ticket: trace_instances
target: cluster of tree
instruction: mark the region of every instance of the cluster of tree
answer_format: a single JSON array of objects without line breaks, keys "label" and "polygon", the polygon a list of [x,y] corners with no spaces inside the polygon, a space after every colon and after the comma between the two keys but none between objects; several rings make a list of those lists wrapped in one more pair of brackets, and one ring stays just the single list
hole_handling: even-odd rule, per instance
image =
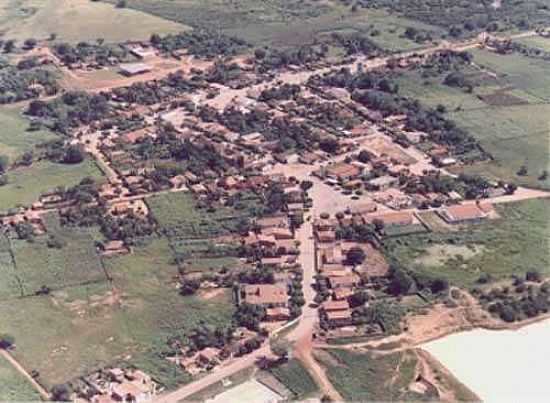
[{"label": "cluster of tree", "polygon": [[302,284],[303,274],[300,272],[295,273],[289,286],[289,299],[288,303],[290,312],[292,318],[295,318],[301,315],[301,308],[305,303],[305,298],[303,293]]},{"label": "cluster of tree", "polygon": [[187,345],[190,352],[200,351],[208,347],[213,347],[222,348],[231,341],[233,337],[234,329],[232,326],[222,327],[215,327],[204,325],[200,325],[192,330],[192,331],[186,334],[187,341],[188,341]]},{"label": "cluster of tree", "polygon": [[550,52],[544,50],[538,47],[534,47],[523,44],[518,42],[510,41],[502,41],[491,41],[490,46],[495,48],[498,53],[502,54],[506,54],[514,52],[530,58],[543,60],[550,61]]},{"label": "cluster of tree", "polygon": [[228,84],[227,83],[240,77],[241,73],[241,67],[236,63],[228,63],[221,61],[222,62],[217,62],[209,69],[208,69],[204,75],[204,79],[211,83]]},{"label": "cluster of tree", "polygon": [[100,66],[117,65],[121,62],[130,60],[130,52],[124,47],[119,45],[105,44],[103,40],[98,39],[96,43],[92,44],[85,42],[81,42],[76,45],[72,45],[68,43],[59,43],[54,45],[53,49],[55,53],[64,64],[69,65],[80,63],[94,63]]},{"label": "cluster of tree", "polygon": [[[550,281],[540,285],[526,284],[522,279],[517,279],[513,287],[497,287],[485,293],[481,293],[477,296],[489,312],[499,317],[504,321],[511,322],[535,317],[541,314],[546,313],[550,310]],[[530,280],[540,282],[540,274],[533,272],[527,275]]]},{"label": "cluster of tree", "polygon": [[439,77],[446,74],[463,70],[466,66],[470,65],[473,59],[473,55],[469,52],[465,51],[442,50],[428,56],[419,67],[423,78],[434,77]]},{"label": "cluster of tree", "polygon": [[18,67],[0,63],[0,104],[10,103],[33,99],[38,97],[42,94],[49,95],[54,95],[59,91],[60,87],[55,72],[38,67],[31,66],[26,63]]},{"label": "cluster of tree", "polygon": [[262,48],[256,49],[254,53],[257,66],[260,73],[265,73],[275,69],[285,68],[289,66],[302,66],[308,64],[317,62],[323,59],[326,55],[328,51],[328,47],[325,43],[319,46],[307,45],[297,47],[293,47],[284,49],[270,48]]},{"label": "cluster of tree", "polygon": [[121,87],[113,89],[111,93],[113,98],[132,104],[149,105],[159,103],[178,96],[184,93],[194,92],[196,89],[203,88],[204,84],[199,80],[190,80],[185,77],[182,72],[175,72],[162,79],[144,82],[135,83],[127,87]]},{"label": "cluster of tree", "polygon": [[359,70],[353,74],[349,68],[345,67],[335,72],[321,76],[317,75],[313,76],[309,79],[308,83],[315,86],[327,86],[347,89],[351,92],[355,90],[377,90],[388,93],[395,94],[399,92],[399,87],[395,79],[395,74],[390,71],[385,72],[377,71],[363,71]]},{"label": "cluster of tree", "polygon": [[451,0],[443,0],[435,2],[430,0],[357,0],[354,7],[377,8],[382,8],[401,16],[447,29],[450,36],[454,37],[465,36],[471,36],[481,31],[493,32],[505,29],[516,28],[523,30],[549,26],[550,18],[548,13],[549,5],[545,0],[539,0],[499,3],[498,7],[494,7],[488,4],[474,0],[465,0],[458,2]]},{"label": "cluster of tree", "polygon": [[237,308],[234,314],[233,319],[235,323],[239,326],[243,326],[250,330],[259,331],[261,322],[265,317],[266,313],[265,308],[259,305],[254,305],[246,303],[241,303]]},{"label": "cluster of tree", "polygon": [[382,54],[382,50],[367,34],[358,32],[346,34],[338,33],[333,33],[331,37],[333,44],[344,49],[349,56],[359,54],[374,57],[378,56]]},{"label": "cluster of tree", "polygon": [[296,84],[290,84],[286,83],[281,85],[271,87],[264,90],[260,93],[259,101],[266,102],[273,100],[281,101],[282,100],[288,100],[293,99],[299,95],[301,90],[300,86]]},{"label": "cluster of tree", "polygon": [[380,301],[373,303],[368,306],[361,306],[354,310],[352,314],[353,323],[357,325],[379,325],[384,332],[391,334],[399,333],[401,329],[400,323],[407,310],[398,304],[385,302]]},{"label": "cluster of tree", "polygon": [[158,49],[164,52],[173,52],[179,50],[184,49],[190,54],[196,57],[211,59],[221,56],[232,56],[240,53],[246,50],[249,46],[244,40],[222,34],[219,32],[198,29],[196,30],[163,36],[157,34],[153,34],[150,39],[151,44]]},{"label": "cluster of tree", "polygon": [[412,41],[419,43],[423,43],[428,42],[433,40],[432,32],[413,27],[407,27],[402,35],[406,38]]},{"label": "cluster of tree", "polygon": [[395,296],[409,295],[419,292],[427,292],[436,295],[446,291],[449,289],[449,284],[447,280],[443,278],[432,277],[428,276],[423,276],[417,273],[411,273],[402,268],[393,266],[390,271],[388,290],[389,293]]},{"label": "cluster of tree", "polygon": [[44,125],[55,131],[66,134],[70,134],[70,130],[85,124],[89,124],[93,122],[99,121],[110,116],[112,112],[108,97],[104,94],[89,94],[85,92],[77,91],[70,91],[51,101],[47,101],[37,100],[31,101],[26,111],[29,116],[39,119]]}]

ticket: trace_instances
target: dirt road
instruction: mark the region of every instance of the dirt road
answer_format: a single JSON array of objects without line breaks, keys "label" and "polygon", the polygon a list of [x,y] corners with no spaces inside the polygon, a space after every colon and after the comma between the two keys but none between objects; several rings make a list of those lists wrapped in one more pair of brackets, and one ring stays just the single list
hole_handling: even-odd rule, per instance
[{"label": "dirt road", "polygon": [[7,351],[3,349],[0,349],[0,356],[4,357],[19,373],[29,381],[34,388],[45,400],[49,400],[50,396],[48,392],[37,382],[15,358]]}]

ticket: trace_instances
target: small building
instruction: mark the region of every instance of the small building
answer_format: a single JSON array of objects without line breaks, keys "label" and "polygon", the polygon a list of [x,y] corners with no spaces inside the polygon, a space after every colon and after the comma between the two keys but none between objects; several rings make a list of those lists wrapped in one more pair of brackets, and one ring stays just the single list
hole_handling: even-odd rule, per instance
[{"label": "small building", "polygon": [[400,226],[411,225],[414,221],[414,216],[412,212],[395,212],[376,214],[369,214],[364,216],[366,223],[372,223],[376,220],[380,220],[382,222],[387,226]]},{"label": "small building", "polygon": [[359,281],[358,277],[357,276],[353,274],[348,274],[350,275],[342,276],[336,276],[328,277],[330,288],[334,289],[343,288],[351,288],[357,285]]},{"label": "small building", "polygon": [[391,187],[396,186],[399,182],[398,178],[392,176],[386,175],[376,178],[373,179],[368,182],[369,184],[377,189],[381,190],[385,190]]},{"label": "small building", "polygon": [[267,308],[266,310],[266,314],[265,319],[268,321],[286,321],[290,319],[290,311],[288,308],[284,307],[276,307],[274,308]]},{"label": "small building", "polygon": [[467,223],[478,222],[485,218],[486,218],[487,214],[479,208],[477,204],[465,204],[461,205],[456,205],[448,207],[439,211],[440,216],[447,222],[452,224]]},{"label": "small building", "polygon": [[148,64],[144,63],[124,63],[119,65],[120,73],[126,76],[133,76],[147,73],[151,71],[152,71],[152,67]]}]

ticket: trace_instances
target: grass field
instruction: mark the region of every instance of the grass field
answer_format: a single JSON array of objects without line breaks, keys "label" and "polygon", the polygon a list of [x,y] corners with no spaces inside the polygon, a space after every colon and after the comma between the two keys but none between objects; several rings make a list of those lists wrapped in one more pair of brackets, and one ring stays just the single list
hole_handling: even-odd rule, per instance
[{"label": "grass field", "polygon": [[[400,80],[400,89],[403,94],[419,99],[423,103],[432,107],[442,104],[447,108],[449,117],[470,132],[494,158],[492,162],[460,168],[458,172],[481,174],[494,179],[501,179],[532,187],[550,189],[550,179],[542,180],[538,179],[542,172],[550,169],[550,124],[547,117],[550,112],[550,78],[547,73],[550,66],[549,62],[527,58],[520,55],[500,55],[484,50],[472,50],[475,63],[492,74],[496,74],[496,78],[488,76],[480,79],[478,72],[477,79],[480,84],[471,94],[442,84],[443,77],[424,80],[415,72],[406,72]],[[513,96],[519,102],[510,105],[484,102],[479,96],[496,95]],[[528,176],[520,176],[516,174],[522,165],[528,166]]]},{"label": "grass field", "polygon": [[33,131],[27,131],[29,123],[21,114],[21,108],[11,106],[11,107],[2,106],[0,109],[0,155],[5,155],[12,161],[14,160],[24,152],[31,149],[38,144],[48,141],[56,139],[57,135],[47,130]]},{"label": "grass field", "polygon": [[106,281],[106,277],[95,249],[93,240],[87,233],[67,229],[64,238],[66,244],[62,249],[50,248],[46,245],[46,236],[38,237],[32,242],[17,240],[8,240],[4,235],[0,240],[0,271],[3,275],[0,290],[0,300],[24,296],[32,295],[42,287],[46,286],[53,290],[63,289],[72,286]]},{"label": "grass field", "polygon": [[129,40],[141,40],[148,39],[152,33],[159,33],[163,34],[183,31],[189,28],[184,25],[130,9],[116,8],[108,4],[86,0],[4,0],[0,6],[0,31],[6,32],[4,36],[22,41],[30,37],[41,39],[47,39],[52,33],[56,33],[58,39],[71,42],[88,41],[102,38],[109,42],[119,42]]},{"label": "grass field", "polygon": [[107,282],[82,286],[69,287],[42,297],[25,297],[0,306],[0,327],[15,336],[17,345],[16,356],[27,368],[40,371],[42,381],[48,386],[70,380],[107,365],[123,362],[137,365],[169,387],[189,379],[186,374],[160,356],[159,351],[165,348],[167,337],[183,334],[200,323],[220,325],[230,322],[234,307],[229,290],[211,299],[203,300],[197,297],[184,297],[179,295],[174,278],[178,270],[171,264],[168,242],[163,239],[156,239],[146,247],[137,249],[134,254],[109,258],[104,263],[113,280],[112,286]]},{"label": "grass field", "polygon": [[226,228],[232,228],[238,218],[233,210],[227,208],[219,207],[212,211],[197,208],[197,204],[192,195],[184,192],[177,192],[163,194],[147,199],[147,203],[154,217],[160,226],[170,237],[193,238],[203,238],[213,236],[226,231]]},{"label": "grass field", "polygon": [[340,392],[346,401],[420,401],[424,396],[408,390],[409,383],[414,382],[415,366],[418,360],[411,352],[394,353],[376,357],[367,353],[355,353],[345,350],[324,350],[315,356],[320,360],[332,385]]},{"label": "grass field", "polygon": [[550,201],[546,199],[539,199],[497,206],[498,212],[501,218],[472,225],[457,231],[441,232],[386,241],[386,251],[390,258],[416,273],[434,278],[445,278],[450,282],[459,286],[472,287],[482,274],[488,274],[496,279],[504,278],[514,274],[523,275],[530,270],[537,270],[544,274],[550,274]]},{"label": "grass field", "polygon": [[296,359],[290,359],[289,361],[270,369],[270,372],[283,384],[294,393],[293,398],[295,400],[302,400],[310,397],[319,390],[314,380],[300,362]]},{"label": "grass field", "polygon": [[[129,7],[198,28],[205,28],[222,31],[223,33],[241,38],[256,46],[270,45],[279,47],[296,46],[313,43],[320,35],[332,32],[364,31],[372,28],[380,30],[380,35],[372,38],[382,46],[391,49],[410,49],[419,46],[413,42],[400,37],[406,28],[410,26],[439,33],[439,29],[419,22],[392,16],[380,10],[369,10],[359,9],[352,13],[351,8],[336,0],[329,0],[321,2],[310,0],[273,0],[269,1],[257,0],[133,0],[128,2]],[[103,0],[113,4],[117,0]]]},{"label": "grass field", "polygon": [[93,161],[87,158],[85,161],[79,164],[72,165],[68,164],[60,164],[44,161],[36,163],[29,167],[24,167],[8,172],[8,177],[9,181],[7,185],[0,187],[0,211],[6,211],[11,208],[21,205],[29,205],[37,200],[41,194],[47,191],[52,190],[59,186],[73,186],[80,182],[83,178],[88,177],[101,178],[101,173]]},{"label": "grass field", "polygon": [[4,358],[0,357],[0,401],[10,402],[17,401],[40,401],[42,396],[32,387],[30,383],[17,372]]}]

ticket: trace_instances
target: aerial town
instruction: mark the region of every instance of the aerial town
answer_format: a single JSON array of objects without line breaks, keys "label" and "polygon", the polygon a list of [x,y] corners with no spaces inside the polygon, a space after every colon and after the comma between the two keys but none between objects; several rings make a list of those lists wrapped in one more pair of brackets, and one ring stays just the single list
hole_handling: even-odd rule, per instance
[{"label": "aerial town", "polygon": [[[517,29],[471,28],[469,34],[407,27],[401,35],[373,27],[361,34],[336,33],[300,47],[257,46],[236,35],[199,28],[122,39],[66,40],[58,34],[17,41],[9,37],[23,31],[2,21],[14,5],[0,12],[0,23],[7,27],[0,40],[0,150],[0,401],[159,402],[204,401],[214,402],[333,401],[498,401],[493,388],[483,388],[460,372],[447,347],[439,354],[438,344],[465,331],[525,331],[550,319],[549,203],[547,111],[550,83],[544,74],[550,59],[549,17]],[[75,7],[108,8],[105,24],[118,12],[124,18],[161,19],[158,12],[128,2],[69,0]],[[332,2],[351,14],[380,16],[364,2]],[[408,20],[381,0],[384,17]],[[379,39],[406,45],[388,48]],[[517,72],[529,66],[529,79]],[[503,12],[513,13],[516,6],[506,5]],[[438,25],[422,19],[422,27]],[[545,401],[534,393],[531,402]]]}]

